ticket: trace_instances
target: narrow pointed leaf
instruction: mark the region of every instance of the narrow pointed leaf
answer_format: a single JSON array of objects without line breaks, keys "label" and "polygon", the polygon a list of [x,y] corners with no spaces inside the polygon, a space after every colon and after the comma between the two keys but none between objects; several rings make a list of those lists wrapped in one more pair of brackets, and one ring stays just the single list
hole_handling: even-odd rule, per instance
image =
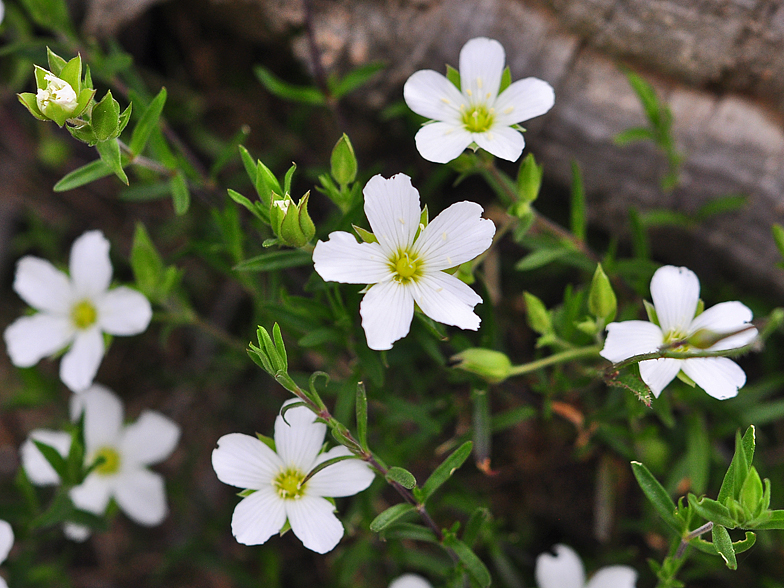
[{"label": "narrow pointed leaf", "polygon": [[414,510],[414,506],[407,503],[399,503],[385,510],[375,517],[369,526],[370,530],[374,532],[378,532],[384,529],[405,515]]},{"label": "narrow pointed leaf", "polygon": [[113,171],[102,159],[98,159],[83,166],[65,175],[62,179],[57,182],[53,188],[54,192],[64,192],[81,186],[107,176],[112,175]]},{"label": "narrow pointed leaf", "polygon": [[102,160],[111,170],[125,185],[129,185],[129,181],[123,169],[122,157],[117,139],[111,139],[109,140],[100,142],[94,145]]},{"label": "narrow pointed leaf", "polygon": [[442,462],[433,472],[422,487],[421,498],[423,503],[443,484],[449,479],[452,475],[465,461],[471,453],[473,444],[470,440],[464,443]]},{"label": "narrow pointed leaf", "polygon": [[653,475],[642,463],[633,461],[631,465],[634,474],[640,487],[656,511],[666,524],[679,533],[682,531],[682,525],[678,523],[674,515],[677,508],[675,504],[665,489]]},{"label": "narrow pointed leaf", "polygon": [[737,562],[733,545],[727,529],[720,525],[714,525],[712,529],[712,541],[717,551],[724,561],[728,568],[733,570],[737,569]]},{"label": "narrow pointed leaf", "polygon": [[142,114],[132,133],[129,145],[130,150],[133,155],[137,155],[142,153],[147,143],[154,128],[158,126],[159,119],[167,98],[167,89],[163,87],[147,107]]}]

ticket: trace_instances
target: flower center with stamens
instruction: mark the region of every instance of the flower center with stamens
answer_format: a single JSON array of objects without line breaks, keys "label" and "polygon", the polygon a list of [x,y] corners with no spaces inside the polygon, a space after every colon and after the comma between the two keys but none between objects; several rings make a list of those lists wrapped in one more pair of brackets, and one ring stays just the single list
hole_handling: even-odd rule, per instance
[{"label": "flower center with stamens", "polygon": [[417,257],[407,251],[399,252],[390,260],[391,268],[394,274],[393,279],[404,284],[416,279],[421,273],[420,269],[421,263]]},{"label": "flower center with stamens", "polygon": [[672,351],[683,353],[691,351],[691,347],[687,343],[687,335],[678,331],[670,331],[664,335],[664,341],[663,346]]},{"label": "flower center with stamens", "polygon": [[118,472],[120,467],[120,455],[113,447],[103,447],[96,452],[95,459],[103,458],[104,462],[97,466],[94,471],[98,474],[104,476],[112,475]]},{"label": "flower center with stamens", "polygon": [[495,112],[493,108],[488,109],[485,105],[479,104],[469,109],[461,108],[462,112],[462,122],[466,130],[473,133],[482,133],[490,130],[494,122]]},{"label": "flower center with stamens", "polygon": [[273,482],[278,494],[281,498],[289,500],[298,499],[304,495],[306,486],[301,483],[305,479],[305,475],[295,469],[290,468],[283,471],[275,478]]},{"label": "flower center with stamens", "polygon": [[87,329],[95,323],[97,319],[97,312],[94,306],[89,300],[82,300],[73,306],[71,312],[71,317],[76,327],[82,330]]}]

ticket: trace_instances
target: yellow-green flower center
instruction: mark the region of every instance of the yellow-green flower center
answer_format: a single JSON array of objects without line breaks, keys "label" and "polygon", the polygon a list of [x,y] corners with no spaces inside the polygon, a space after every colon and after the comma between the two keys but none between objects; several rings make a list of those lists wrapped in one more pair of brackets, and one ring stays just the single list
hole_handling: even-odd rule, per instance
[{"label": "yellow-green flower center", "polygon": [[691,347],[687,343],[687,335],[681,332],[675,330],[664,334],[664,345],[673,351],[683,353],[691,351]]},{"label": "yellow-green flower center", "polygon": [[87,329],[95,323],[97,318],[97,312],[92,303],[88,300],[82,300],[73,306],[71,313],[71,317],[75,325],[79,329]]},{"label": "yellow-green flower center", "polygon": [[468,109],[462,108],[462,122],[466,130],[473,133],[482,133],[490,130],[494,122],[495,112],[493,108],[488,109],[485,105],[479,104]]},{"label": "yellow-green flower center", "polygon": [[103,447],[96,452],[95,459],[102,458],[104,461],[93,470],[97,473],[104,476],[112,475],[118,472],[120,467],[120,455],[113,447]]},{"label": "yellow-green flower center", "polygon": [[397,253],[391,261],[391,268],[394,274],[393,279],[404,284],[416,279],[421,273],[421,262],[417,256],[407,251],[403,251]]},{"label": "yellow-green flower center", "polygon": [[274,480],[273,483],[280,497],[284,499],[291,500],[300,498],[305,494],[306,484],[301,484],[305,477],[302,473],[295,469],[290,468],[280,473]]}]

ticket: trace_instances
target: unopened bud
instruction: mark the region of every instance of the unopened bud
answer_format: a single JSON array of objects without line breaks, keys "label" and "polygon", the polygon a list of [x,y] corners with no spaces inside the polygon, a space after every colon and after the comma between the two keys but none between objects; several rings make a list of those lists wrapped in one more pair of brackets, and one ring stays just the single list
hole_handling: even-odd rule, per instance
[{"label": "unopened bud", "polygon": [[482,377],[490,383],[498,383],[506,379],[510,374],[512,365],[510,359],[503,353],[498,351],[482,348],[470,348],[453,356],[450,360],[454,367],[476,374]]},{"label": "unopened bud", "polygon": [[589,311],[598,319],[602,320],[605,325],[614,319],[617,311],[617,303],[615,295],[609,280],[599,263],[593,277],[589,293],[588,303]]},{"label": "unopened bud", "polygon": [[315,226],[307,211],[307,204],[310,194],[306,193],[296,205],[288,194],[283,198],[274,198],[270,208],[270,221],[274,232],[282,244],[294,247],[302,247],[311,241],[315,235]]}]

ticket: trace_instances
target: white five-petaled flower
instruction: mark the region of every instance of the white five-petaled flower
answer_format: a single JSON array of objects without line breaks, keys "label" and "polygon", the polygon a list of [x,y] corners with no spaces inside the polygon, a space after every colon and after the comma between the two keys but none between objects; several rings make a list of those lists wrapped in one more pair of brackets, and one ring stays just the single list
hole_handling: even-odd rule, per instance
[{"label": "white five-petaled flower", "polygon": [[[651,281],[651,295],[659,324],[636,320],[607,325],[608,334],[601,355],[615,364],[633,356],[657,351],[664,345],[707,337],[729,335],[703,350],[716,351],[733,349],[745,346],[757,336],[757,330],[751,326],[752,311],[738,301],[720,303],[695,316],[698,307],[700,286],[698,279],[692,271],[684,267],[664,266],[656,271]],[[656,397],[680,371],[714,398],[723,399],[734,397],[746,381],[745,373],[734,361],[725,357],[683,359],[663,358],[639,362],[640,376]],[[671,348],[677,352],[702,351],[684,343]]]},{"label": "white five-petaled flower", "polygon": [[400,576],[390,583],[389,588],[432,588],[432,585],[423,577],[417,574],[408,573]]},{"label": "white five-petaled flower", "polygon": [[407,175],[399,174],[387,179],[379,175],[372,177],[364,189],[366,215],[377,242],[359,243],[351,234],[339,231],[331,233],[327,242],[318,241],[313,253],[314,269],[326,281],[370,285],[361,303],[360,312],[368,346],[376,350],[390,349],[393,343],[408,333],[416,303],[425,315],[436,321],[466,329],[477,330],[481,321],[472,308],[482,300],[469,286],[445,271],[477,257],[491,245],[495,227],[491,220],[481,218],[482,206],[466,201],[452,204],[422,229],[420,222],[421,213],[418,193]]},{"label": "white five-petaled flower", "polygon": [[[151,526],[160,524],[168,514],[164,478],[146,467],[164,461],[174,450],[180,437],[180,427],[169,418],[156,411],[145,410],[134,424],[123,425],[123,407],[119,398],[105,387],[94,385],[82,393],[71,397],[70,409],[72,420],[77,421],[84,412],[85,465],[93,464],[100,456],[104,460],[81,483],[70,490],[69,495],[76,508],[99,515],[103,514],[112,497],[127,516],[140,525]],[[40,429],[32,431],[20,450],[22,464],[31,482],[37,485],[51,485],[60,483],[59,476],[32,441],[36,440],[52,447],[65,457],[69,451],[72,436],[65,432]],[[89,534],[89,529],[69,523],[65,527],[66,536],[75,540],[84,540]]]},{"label": "white five-petaled flower", "polygon": [[498,41],[485,38],[474,38],[464,45],[459,56],[460,90],[443,75],[432,70],[424,70],[414,73],[404,85],[404,99],[412,111],[433,121],[420,129],[415,138],[417,148],[424,159],[438,163],[447,163],[460,155],[464,149],[473,144],[502,159],[516,161],[520,156],[525,144],[522,134],[511,126],[547,113],[554,104],[554,91],[547,82],[532,77],[517,81],[499,93],[505,61],[504,49]]},{"label": "white five-petaled flower", "polygon": [[[4,562],[8,555],[14,543],[14,535],[10,524],[4,520],[0,520],[0,565]],[[0,576],[0,588],[8,588],[6,581]]]},{"label": "white five-petaled flower", "polygon": [[306,407],[300,406],[286,410],[285,419],[279,415],[276,419],[274,433],[275,451],[258,438],[243,434],[229,434],[220,438],[212,456],[212,463],[218,478],[226,484],[255,491],[238,502],[232,518],[232,532],[238,542],[247,545],[263,544],[274,534],[282,530],[287,520],[294,533],[308,549],[323,554],[333,549],[343,536],[344,528],[335,515],[333,504],[325,498],[351,496],[367,488],[375,476],[366,463],[358,459],[349,459],[337,462],[319,471],[303,484],[303,480],[316,466],[333,458],[352,455],[345,447],[339,446],[320,454],[326,431],[326,425],[316,421],[315,414]]},{"label": "white five-petaled flower", "polygon": [[598,570],[586,585],[585,578],[585,572],[580,558],[574,550],[564,544],[558,544],[552,548],[556,555],[545,553],[539,555],[536,562],[535,575],[538,588],[635,588],[637,576],[637,572],[631,567],[619,565],[605,567]]},{"label": "white five-petaled flower", "polygon": [[91,386],[105,351],[103,332],[113,335],[132,335],[144,332],[153,316],[150,304],[144,294],[127,287],[109,288],[112,277],[112,268],[109,256],[109,243],[100,231],[88,231],[78,238],[72,245],[69,265],[70,277],[39,257],[27,256],[18,261],[14,289],[24,301],[37,310],[36,314],[19,318],[4,331],[4,338],[11,361],[18,367],[30,367],[45,357],[71,346],[62,359],[60,367],[60,379],[72,390],[78,392]]}]

